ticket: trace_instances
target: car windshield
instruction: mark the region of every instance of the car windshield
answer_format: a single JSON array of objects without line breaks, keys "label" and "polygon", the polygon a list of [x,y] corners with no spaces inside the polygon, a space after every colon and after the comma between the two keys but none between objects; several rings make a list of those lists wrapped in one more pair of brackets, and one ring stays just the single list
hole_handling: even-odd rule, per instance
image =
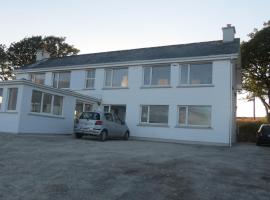
[{"label": "car windshield", "polygon": [[80,119],[97,120],[100,120],[100,114],[99,113],[91,112],[85,112],[81,114]]},{"label": "car windshield", "polygon": [[262,129],[263,132],[266,133],[270,133],[270,126],[263,126]]}]

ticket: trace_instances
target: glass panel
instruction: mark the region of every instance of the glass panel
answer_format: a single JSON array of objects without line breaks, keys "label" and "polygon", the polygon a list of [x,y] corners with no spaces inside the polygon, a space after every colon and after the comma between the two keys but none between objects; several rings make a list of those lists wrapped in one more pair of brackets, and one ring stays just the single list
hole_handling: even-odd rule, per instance
[{"label": "glass panel", "polygon": [[8,95],[9,93],[8,98],[8,109],[6,110],[16,110],[17,98],[18,88],[9,88],[8,91]]},{"label": "glass panel", "polygon": [[53,87],[57,88],[58,77],[58,73],[54,73],[53,76]]},{"label": "glass panel", "polygon": [[96,120],[100,120],[100,114],[99,113],[91,112],[84,112],[80,117],[80,119]]},{"label": "glass panel", "polygon": [[87,78],[95,78],[95,69],[91,69],[93,70],[88,70],[87,73]]},{"label": "glass panel", "polygon": [[109,107],[110,108],[109,106],[104,106],[104,112],[106,112],[106,113],[110,111]]},{"label": "glass panel", "polygon": [[75,115],[78,119],[83,111],[83,103],[81,102],[77,102],[76,105],[75,111]]},{"label": "glass panel", "polygon": [[191,125],[197,125],[210,126],[211,124],[211,107],[209,106],[189,106],[188,111],[188,124]]},{"label": "glass panel", "polygon": [[190,65],[190,84],[211,84],[212,82],[212,64],[208,63],[209,64],[194,64]]},{"label": "glass panel", "polygon": [[38,84],[44,84],[45,82],[45,73],[41,73],[39,74],[31,74],[31,81]]},{"label": "glass panel", "polygon": [[59,75],[58,88],[69,88],[70,86],[70,72],[62,72],[64,73],[59,73]]},{"label": "glass panel", "polygon": [[54,98],[53,111],[54,116],[55,115],[62,115],[63,101],[63,97],[61,96],[56,96],[55,94]]},{"label": "glass panel", "polygon": [[86,84],[86,88],[94,88],[95,79],[87,79]]},{"label": "glass panel", "polygon": [[91,104],[85,104],[84,109],[85,112],[90,111],[92,111],[93,105]]},{"label": "glass panel", "polygon": [[180,71],[181,75],[180,73],[181,77],[180,80],[180,84],[188,84],[188,65],[183,65],[180,67],[181,73]]},{"label": "glass panel", "polygon": [[52,103],[51,105],[52,101],[52,95],[50,94],[44,93],[43,96],[43,101],[42,112],[45,113],[51,113],[51,109]]},{"label": "glass panel", "polygon": [[144,85],[150,85],[150,79],[151,67],[144,67]]},{"label": "glass panel", "polygon": [[0,88],[0,111],[1,109],[3,98],[3,88]]},{"label": "glass panel", "polygon": [[32,94],[31,107],[31,112],[41,112],[41,104],[42,96],[42,92],[33,90]]},{"label": "glass panel", "polygon": [[186,124],[186,107],[179,107],[179,124]]},{"label": "glass panel", "polygon": [[125,69],[113,69],[113,75],[112,86],[115,87],[127,87],[128,85],[128,69],[124,68]]},{"label": "glass panel", "polygon": [[152,67],[152,81],[151,85],[170,85],[170,67],[161,66],[159,67]]},{"label": "glass panel", "polygon": [[167,124],[168,122],[168,106],[150,106],[149,123],[162,123]]},{"label": "glass panel", "polygon": [[111,121],[113,121],[113,117],[111,113],[105,113],[104,115],[106,120]]},{"label": "glass panel", "polygon": [[106,69],[105,72],[105,86],[109,87],[108,86],[110,87],[111,85],[112,71],[112,69]]},{"label": "glass panel", "polygon": [[126,106],[124,105],[111,105],[111,113],[114,113],[120,120],[124,122],[126,117]]},{"label": "glass panel", "polygon": [[141,109],[141,122],[147,122],[148,120],[147,121],[148,117],[148,106],[142,106]]}]

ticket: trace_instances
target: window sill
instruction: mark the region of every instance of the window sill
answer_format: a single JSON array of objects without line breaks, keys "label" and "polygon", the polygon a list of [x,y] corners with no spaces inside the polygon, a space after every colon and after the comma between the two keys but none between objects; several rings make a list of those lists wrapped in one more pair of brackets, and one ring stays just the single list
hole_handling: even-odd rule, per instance
[{"label": "window sill", "polygon": [[150,127],[167,127],[168,129],[169,125],[167,124],[152,124],[140,123],[138,124],[137,125],[137,126]]},{"label": "window sill", "polygon": [[167,85],[162,86],[156,85],[158,86],[142,86],[139,88],[143,89],[147,89],[160,88],[171,88],[173,87],[169,85],[165,86]]},{"label": "window sill", "polygon": [[104,87],[101,89],[106,90],[122,89],[130,89],[127,87]]},{"label": "window sill", "polygon": [[187,85],[178,85],[177,88],[189,88],[204,87],[214,87],[214,85],[212,84],[191,84]]},{"label": "window sill", "polygon": [[212,129],[212,127],[208,126],[189,126],[185,125],[181,126],[182,125],[176,125],[175,128],[180,128],[195,129]]},{"label": "window sill", "polygon": [[64,119],[66,118],[61,115],[57,116],[58,115],[54,115],[39,113],[31,112],[27,114],[29,115],[40,116],[40,117],[53,118]]},{"label": "window sill", "polygon": [[18,114],[18,111],[0,111],[0,115],[1,113],[6,114]]},{"label": "window sill", "polygon": [[95,90],[95,88],[83,88],[83,90]]}]

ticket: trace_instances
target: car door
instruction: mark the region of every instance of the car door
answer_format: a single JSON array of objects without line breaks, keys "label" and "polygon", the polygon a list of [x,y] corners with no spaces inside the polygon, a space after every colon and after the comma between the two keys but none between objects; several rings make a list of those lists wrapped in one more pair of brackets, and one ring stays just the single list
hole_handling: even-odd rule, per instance
[{"label": "car door", "polygon": [[113,136],[112,137],[116,136],[117,131],[117,127],[115,125],[113,117],[111,113],[104,113],[104,115],[106,122],[106,127],[108,130],[108,131],[109,136]]},{"label": "car door", "polygon": [[123,130],[123,126],[122,122],[118,116],[114,114],[113,117],[114,117],[114,121],[116,129],[116,136],[120,137],[123,136],[124,132]]}]

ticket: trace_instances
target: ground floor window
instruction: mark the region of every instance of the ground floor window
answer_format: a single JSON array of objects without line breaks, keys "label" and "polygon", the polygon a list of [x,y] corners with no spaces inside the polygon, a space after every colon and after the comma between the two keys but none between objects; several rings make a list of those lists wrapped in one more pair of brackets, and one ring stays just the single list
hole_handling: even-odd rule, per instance
[{"label": "ground floor window", "polygon": [[8,88],[8,101],[7,110],[12,111],[16,110],[17,104],[17,100],[18,88]]},{"label": "ground floor window", "polygon": [[189,106],[179,106],[178,109],[178,124],[181,126],[201,126],[210,127],[211,125],[211,106],[203,105],[197,106],[191,105],[187,105]]},{"label": "ground floor window", "polygon": [[114,114],[119,117],[120,120],[124,122],[126,121],[126,105],[104,105],[104,112],[110,113]]},{"label": "ground floor window", "polygon": [[93,111],[93,104],[81,102],[77,102],[76,104],[75,113],[75,117],[78,118],[79,118],[83,111],[84,112],[88,112]]},{"label": "ground floor window", "polygon": [[63,97],[61,96],[51,94],[35,90],[34,89],[32,93],[31,106],[31,112],[42,113],[57,115],[62,115],[63,105]]},{"label": "ground floor window", "polygon": [[141,123],[156,124],[168,124],[168,118],[169,106],[167,105],[142,105],[141,108],[141,114],[140,121]]},{"label": "ground floor window", "polygon": [[1,110],[3,98],[3,88],[0,88],[0,112]]}]

